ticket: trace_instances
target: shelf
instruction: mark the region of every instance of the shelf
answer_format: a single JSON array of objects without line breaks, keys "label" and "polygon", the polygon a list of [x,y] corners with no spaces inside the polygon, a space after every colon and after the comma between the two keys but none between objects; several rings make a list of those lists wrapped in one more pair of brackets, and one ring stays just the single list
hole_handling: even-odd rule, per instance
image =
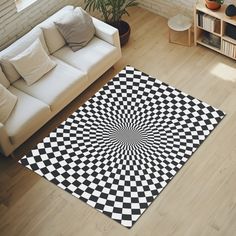
[{"label": "shelf", "polygon": [[224,35],[222,38],[224,40],[236,45],[236,40],[228,36]]},{"label": "shelf", "polygon": [[209,48],[217,52],[221,53],[221,50],[218,48],[205,43],[200,40],[202,39],[199,40],[198,38],[197,43],[201,45]]},{"label": "shelf", "polygon": [[[229,17],[225,15],[225,10],[227,6],[226,4],[222,5],[220,9],[216,11],[212,11],[205,6],[205,0],[197,0],[195,7],[194,14],[194,39],[195,45],[201,45],[235,60],[236,60],[236,40],[228,36],[228,30],[227,25],[230,24],[236,27],[236,17]],[[234,29],[230,29],[234,34]],[[218,46],[220,47],[215,47],[215,45]],[[212,32],[213,28],[215,30]],[[216,20],[213,19],[216,18]]]},{"label": "shelf", "polygon": [[234,57],[232,57],[223,53],[222,51],[217,48],[213,47],[210,45],[204,43],[199,40],[197,40],[197,42],[198,44],[208,48],[216,52],[228,57],[234,60],[236,60],[236,58]]},{"label": "shelf", "polygon": [[209,31],[198,25],[197,24],[197,28],[198,28],[205,31],[213,34],[217,36],[221,37],[221,34],[217,33],[213,31],[214,32],[210,31]]}]

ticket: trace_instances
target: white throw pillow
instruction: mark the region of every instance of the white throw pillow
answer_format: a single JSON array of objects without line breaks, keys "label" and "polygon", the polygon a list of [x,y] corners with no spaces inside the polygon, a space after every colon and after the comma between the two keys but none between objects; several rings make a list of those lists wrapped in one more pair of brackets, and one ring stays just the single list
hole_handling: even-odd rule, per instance
[{"label": "white throw pillow", "polygon": [[47,54],[43,48],[41,43],[39,39],[37,39],[33,44],[24,51],[17,56],[11,59],[10,60],[10,61],[18,72],[23,78],[26,82],[28,86],[32,85],[34,83],[38,80],[44,75],[56,66],[56,62],[50,59],[50,58]]},{"label": "white throw pillow", "polygon": [[14,95],[7,89],[2,85],[0,83],[0,123],[5,123],[10,115],[15,106],[15,105],[17,101],[17,97]]}]

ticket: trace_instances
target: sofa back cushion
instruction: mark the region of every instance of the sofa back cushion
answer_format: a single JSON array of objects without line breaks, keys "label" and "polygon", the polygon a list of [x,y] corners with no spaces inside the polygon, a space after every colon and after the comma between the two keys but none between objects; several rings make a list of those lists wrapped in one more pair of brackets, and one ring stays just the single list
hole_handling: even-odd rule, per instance
[{"label": "sofa back cushion", "polygon": [[0,66],[0,84],[4,86],[6,88],[8,88],[10,85],[10,83],[7,79]]},{"label": "sofa back cushion", "polygon": [[22,52],[31,45],[34,41],[38,39],[40,40],[43,47],[47,53],[48,54],[49,54],[48,49],[45,42],[42,29],[35,27],[29,32],[21,38],[16,41],[7,48],[0,52],[0,61],[2,68],[2,69],[8,80],[12,83],[13,83],[21,77],[9,60],[17,55]]},{"label": "sofa back cushion", "polygon": [[37,27],[39,27],[43,30],[44,34],[44,37],[50,54],[52,54],[64,46],[66,43],[63,37],[55,25],[54,22],[63,18],[70,12],[75,8],[72,6],[66,6],[44,21],[40,23]]}]

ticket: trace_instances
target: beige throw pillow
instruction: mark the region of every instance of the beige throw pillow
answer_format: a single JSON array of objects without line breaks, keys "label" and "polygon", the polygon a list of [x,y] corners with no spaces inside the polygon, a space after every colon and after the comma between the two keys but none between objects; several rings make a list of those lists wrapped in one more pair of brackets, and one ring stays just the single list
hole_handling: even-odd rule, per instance
[{"label": "beige throw pillow", "polygon": [[28,86],[32,85],[34,83],[38,80],[44,75],[56,66],[56,63],[52,60],[50,58],[47,54],[43,48],[41,43],[39,39],[37,39],[33,44],[24,51],[17,56],[11,59],[10,61],[18,72],[23,78],[26,82]]},{"label": "beige throw pillow", "polygon": [[42,27],[44,34],[44,36],[49,52],[52,54],[59,49],[63,47],[66,43],[63,37],[53,22],[50,22],[52,23],[47,25],[43,27]]},{"label": "beige throw pillow", "polygon": [[17,101],[17,97],[14,95],[7,89],[2,85],[0,83],[0,123],[5,123],[10,115]]},{"label": "beige throw pillow", "polygon": [[64,46],[66,43],[63,37],[54,23],[54,21],[56,21],[60,19],[65,17],[65,15],[70,13],[74,8],[74,7],[70,5],[65,7],[64,7],[60,10],[45,20],[38,25],[42,30],[43,28],[44,38],[46,43],[50,54],[52,54]]},{"label": "beige throw pillow", "polygon": [[63,18],[54,22],[58,28],[58,29],[65,39],[65,40],[70,48],[74,51],[76,51],[80,49],[86,45],[93,37],[95,33],[95,29],[91,16],[84,11],[84,10],[80,8],[75,8],[77,9],[74,9]]},{"label": "beige throw pillow", "polygon": [[0,85],[1,83],[4,87],[8,88],[10,85],[10,83],[7,79],[0,66]]},{"label": "beige throw pillow", "polygon": [[2,51],[0,53],[0,61],[2,68],[2,69],[8,80],[13,84],[16,80],[20,79],[20,74],[16,71],[14,67],[10,62],[9,60],[22,52],[30,46],[34,42],[39,38],[46,52],[49,54],[48,51],[44,38],[43,32],[42,29],[35,27],[35,28],[21,38],[16,41],[8,47]]}]

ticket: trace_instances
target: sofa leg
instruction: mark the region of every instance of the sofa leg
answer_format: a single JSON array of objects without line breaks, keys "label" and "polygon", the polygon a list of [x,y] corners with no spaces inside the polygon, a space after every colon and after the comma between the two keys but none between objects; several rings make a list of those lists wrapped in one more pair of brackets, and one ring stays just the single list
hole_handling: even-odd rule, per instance
[{"label": "sofa leg", "polygon": [[17,158],[14,153],[14,152],[10,154],[9,157],[16,160]]}]

